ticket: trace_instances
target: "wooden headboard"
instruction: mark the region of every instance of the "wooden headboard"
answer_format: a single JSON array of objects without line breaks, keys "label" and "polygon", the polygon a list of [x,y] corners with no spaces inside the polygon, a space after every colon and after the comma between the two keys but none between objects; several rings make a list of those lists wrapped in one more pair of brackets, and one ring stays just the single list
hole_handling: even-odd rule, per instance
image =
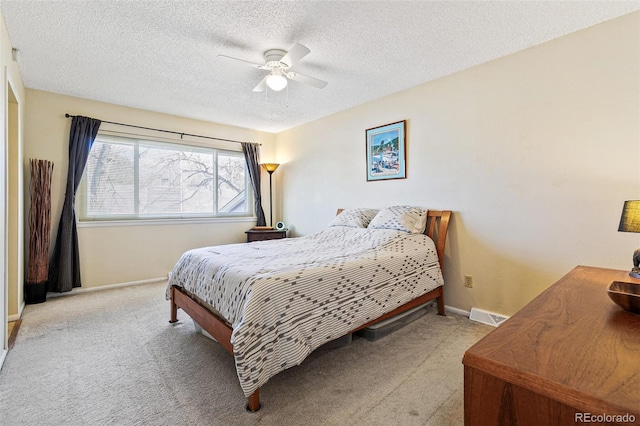
[{"label": "wooden headboard", "polygon": [[444,275],[444,254],[445,246],[449,223],[452,211],[448,210],[436,211],[438,210],[429,210],[427,214],[427,222],[425,232],[435,243],[441,270]]},{"label": "wooden headboard", "polygon": [[[426,228],[424,233],[430,237],[435,243],[441,271],[444,273],[444,252],[449,223],[452,212],[451,210],[429,210],[427,214],[427,221]],[[341,213],[344,209],[338,209],[336,215]]]}]

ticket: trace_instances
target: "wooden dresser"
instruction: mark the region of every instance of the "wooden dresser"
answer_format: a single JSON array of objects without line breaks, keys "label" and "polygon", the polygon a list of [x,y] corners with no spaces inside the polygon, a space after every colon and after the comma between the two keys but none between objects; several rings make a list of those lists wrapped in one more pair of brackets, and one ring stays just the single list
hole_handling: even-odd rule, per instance
[{"label": "wooden dresser", "polygon": [[640,425],[640,315],[624,311],[609,299],[606,290],[612,281],[640,282],[628,276],[628,271],[624,271],[578,266],[513,316],[469,349],[464,356],[464,393],[465,425],[518,425],[522,426],[596,424]]}]

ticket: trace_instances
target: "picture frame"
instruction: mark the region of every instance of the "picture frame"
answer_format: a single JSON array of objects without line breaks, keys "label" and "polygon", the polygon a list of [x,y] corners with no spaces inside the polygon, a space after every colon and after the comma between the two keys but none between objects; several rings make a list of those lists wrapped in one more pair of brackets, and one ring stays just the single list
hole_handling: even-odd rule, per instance
[{"label": "picture frame", "polygon": [[406,139],[405,134],[406,123],[404,119],[403,121],[396,122],[372,128],[366,130],[366,157],[367,181],[372,181],[394,179],[402,179],[406,178]]}]

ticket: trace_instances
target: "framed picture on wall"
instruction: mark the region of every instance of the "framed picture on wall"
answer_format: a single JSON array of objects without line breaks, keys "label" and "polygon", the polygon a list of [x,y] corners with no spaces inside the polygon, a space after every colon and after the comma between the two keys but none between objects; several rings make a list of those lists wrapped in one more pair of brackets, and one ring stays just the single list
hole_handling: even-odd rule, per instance
[{"label": "framed picture on wall", "polygon": [[405,120],[385,125],[366,130],[366,150],[367,172],[367,181],[394,179],[401,179],[406,178],[405,134]]}]

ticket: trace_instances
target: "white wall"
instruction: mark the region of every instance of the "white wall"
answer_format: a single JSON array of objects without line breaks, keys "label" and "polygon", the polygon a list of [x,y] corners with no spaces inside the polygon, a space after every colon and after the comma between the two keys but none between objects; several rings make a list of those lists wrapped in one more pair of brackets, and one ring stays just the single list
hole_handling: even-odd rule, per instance
[{"label": "white wall", "polygon": [[[408,204],[455,211],[448,238],[445,265],[445,303],[468,311],[473,306],[510,316],[577,264],[630,269],[632,251],[640,245],[640,235],[616,232],[624,199],[640,199],[640,13],[634,13],[544,44],[290,130],[277,135],[282,217],[298,235],[308,234],[326,226],[338,208]],[[407,180],[366,182],[364,129],[407,119]],[[474,276],[475,287],[469,290],[462,285],[465,274]]]},{"label": "white wall", "polygon": [[[244,231],[255,225],[255,221],[221,221],[216,223],[147,225],[133,226],[80,226],[78,230],[80,253],[81,275],[84,288],[146,280],[166,276],[183,252],[191,248],[212,245],[246,241]],[[199,121],[35,90],[27,89],[27,102],[24,158],[44,158],[54,162],[54,173],[52,183],[52,245],[54,244],[63,201],[68,163],[68,139],[71,120],[64,117],[65,113],[88,116],[104,120],[220,138],[262,143],[261,158],[264,162],[273,161],[275,135],[268,133]],[[268,173],[263,173],[264,208],[268,216]],[[141,133],[139,130],[121,127],[117,130]],[[238,144],[225,143],[228,149],[239,149]],[[100,129],[115,127],[103,124]],[[199,138],[198,143],[210,144]]]}]

